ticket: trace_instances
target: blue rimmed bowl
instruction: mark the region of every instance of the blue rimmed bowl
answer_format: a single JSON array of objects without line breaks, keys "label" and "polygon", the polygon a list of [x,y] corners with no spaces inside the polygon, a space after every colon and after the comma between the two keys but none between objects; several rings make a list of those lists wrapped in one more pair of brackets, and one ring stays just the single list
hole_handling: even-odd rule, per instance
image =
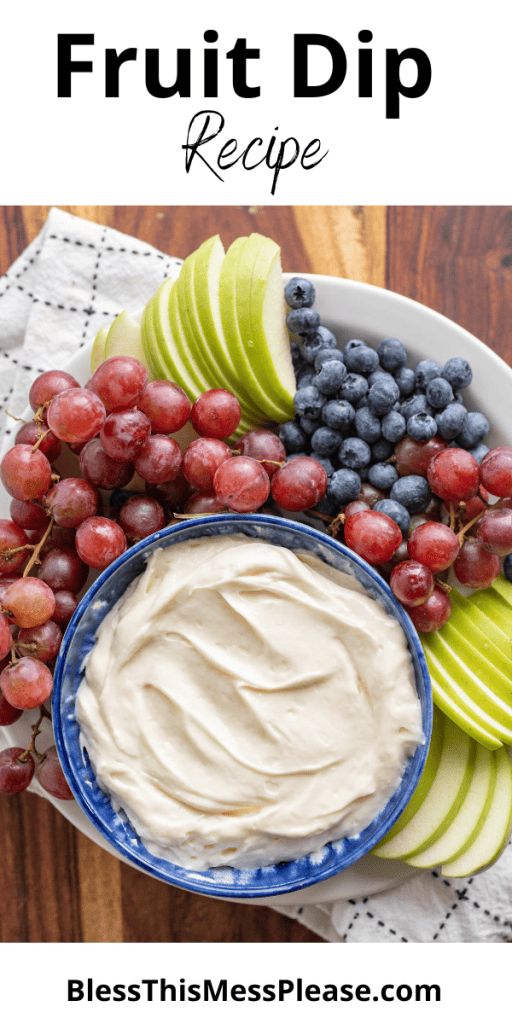
[{"label": "blue rimmed bowl", "polygon": [[[223,514],[182,521],[154,534],[127,551],[96,580],[80,603],[66,631],[55,668],[53,699],[53,721],[57,750],[69,784],[81,808],[104,839],[135,866],[161,880],[204,895],[230,899],[262,898],[297,891],[329,878],[355,862],[373,848],[393,825],[411,798],[425,764],[432,727],[432,700],[429,675],[419,638],[410,620],[380,575],[358,556],[335,540],[305,524],[260,514],[241,515]],[[353,576],[400,624],[405,634],[413,663],[417,692],[421,703],[423,730],[426,740],[409,759],[399,786],[385,807],[359,835],[327,844],[319,853],[256,869],[213,868],[201,872],[187,869],[150,854],[123,813],[114,810],[109,798],[98,784],[80,740],[80,732],[75,713],[75,697],[84,673],[84,661],[94,644],[96,631],[107,613],[135,578],[143,573],[148,559],[155,549],[203,537],[240,534],[295,550],[306,550],[336,569]]]}]

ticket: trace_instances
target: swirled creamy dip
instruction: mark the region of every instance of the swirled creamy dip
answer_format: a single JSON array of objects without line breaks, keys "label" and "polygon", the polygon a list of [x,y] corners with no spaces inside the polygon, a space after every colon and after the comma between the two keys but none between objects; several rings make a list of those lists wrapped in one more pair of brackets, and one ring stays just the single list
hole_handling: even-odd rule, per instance
[{"label": "swirled creamy dip", "polygon": [[401,626],[353,580],[311,556],[240,535],[181,542],[151,555],[146,569],[102,621],[75,704],[83,739],[100,784],[126,813],[148,850],[183,866],[198,869],[225,864],[240,867],[260,866],[318,851],[327,841],[359,833],[381,810],[398,785],[407,759],[424,737],[411,659]]}]

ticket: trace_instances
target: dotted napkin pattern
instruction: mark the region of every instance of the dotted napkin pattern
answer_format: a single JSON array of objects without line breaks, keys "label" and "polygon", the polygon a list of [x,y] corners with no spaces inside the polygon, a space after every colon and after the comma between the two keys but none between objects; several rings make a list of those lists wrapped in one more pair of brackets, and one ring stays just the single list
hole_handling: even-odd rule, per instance
[{"label": "dotted napkin pattern", "polygon": [[[100,327],[109,324],[124,308],[135,313],[166,278],[176,273],[181,261],[163,254],[144,242],[53,208],[41,232],[0,280],[0,439],[10,446],[18,426],[5,410],[18,417],[27,406],[30,384],[44,370],[57,367],[63,368],[77,350],[92,341]],[[299,921],[330,942],[493,942],[512,941],[512,843],[508,847],[496,865],[471,879],[444,880],[439,871],[424,871],[396,888],[374,896],[278,910]]]}]

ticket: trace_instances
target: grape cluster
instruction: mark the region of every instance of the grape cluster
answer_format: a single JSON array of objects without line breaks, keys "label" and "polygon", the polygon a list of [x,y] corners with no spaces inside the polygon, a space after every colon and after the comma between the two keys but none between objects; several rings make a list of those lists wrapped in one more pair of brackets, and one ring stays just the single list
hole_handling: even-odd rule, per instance
[{"label": "grape cluster", "polygon": [[[232,448],[226,441],[239,426],[241,411],[237,397],[224,389],[211,389],[192,404],[183,390],[171,381],[149,381],[144,365],[130,357],[114,357],[102,363],[84,389],[67,373],[51,370],[37,378],[29,394],[35,420],[22,426],[0,466],[1,480],[11,497],[11,520],[0,520],[0,726],[14,723],[24,711],[39,708],[42,715],[53,686],[52,664],[60,648],[62,633],[78,604],[78,594],[86,583],[90,568],[103,571],[133,543],[162,529],[178,512],[188,516],[220,511],[251,512],[261,508],[271,496],[285,509],[305,510],[323,499],[328,484],[325,469],[309,456],[287,465],[285,448],[273,430],[256,429],[244,434]],[[0,764],[0,791],[19,792],[31,782],[38,758],[37,777],[42,785],[56,796],[72,796],[52,753],[37,754],[34,737],[28,750],[4,752]],[[64,442],[80,460],[77,476],[62,478],[52,469]],[[189,422],[198,436],[183,452],[173,436]],[[125,490],[134,483],[145,490]]]}]

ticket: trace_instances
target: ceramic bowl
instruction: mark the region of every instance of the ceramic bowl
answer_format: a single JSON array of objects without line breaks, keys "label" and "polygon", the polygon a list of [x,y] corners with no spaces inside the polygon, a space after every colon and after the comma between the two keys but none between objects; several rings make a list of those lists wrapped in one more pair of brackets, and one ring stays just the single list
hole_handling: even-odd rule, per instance
[{"label": "ceramic bowl", "polygon": [[[370,850],[390,829],[409,801],[425,764],[432,724],[432,702],[429,676],[420,642],[410,620],[380,575],[358,556],[330,537],[302,523],[260,514],[238,515],[205,516],[175,524],[140,542],[126,552],[97,579],[80,603],[66,632],[55,669],[53,703],[53,719],[57,749],[68,781],[80,806],[101,835],[122,855],[139,868],[160,879],[205,895],[235,899],[266,897],[299,890],[326,879],[354,863]],[[189,870],[152,855],[140,840],[124,814],[115,810],[109,798],[98,784],[80,741],[80,732],[75,713],[75,697],[84,672],[84,660],[94,644],[96,631],[107,612],[123,594],[130,583],[143,572],[148,558],[157,549],[197,538],[241,534],[295,550],[307,550],[335,568],[356,578],[373,598],[377,599],[399,623],[405,634],[413,663],[417,692],[421,702],[425,745],[419,745],[407,764],[399,786],[385,807],[359,835],[327,844],[320,852],[294,860],[254,869],[214,868],[202,871]]]}]

